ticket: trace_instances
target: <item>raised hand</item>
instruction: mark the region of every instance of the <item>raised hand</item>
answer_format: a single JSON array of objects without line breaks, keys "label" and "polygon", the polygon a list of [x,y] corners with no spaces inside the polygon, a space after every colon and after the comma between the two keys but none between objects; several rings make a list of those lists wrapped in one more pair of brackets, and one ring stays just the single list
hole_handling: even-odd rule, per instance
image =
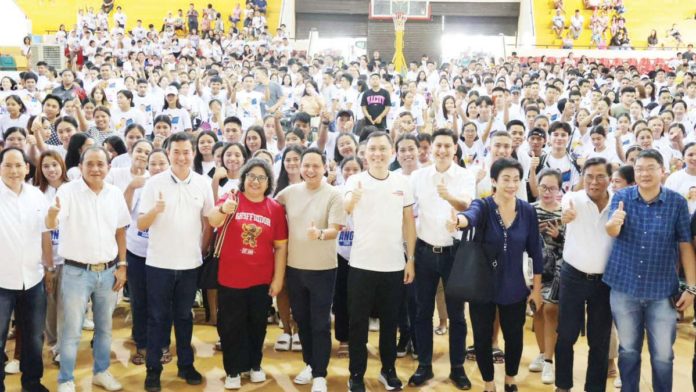
[{"label": "raised hand", "polygon": [[363,195],[363,190],[361,181],[359,181],[356,188],[352,191],[351,196],[351,201],[354,206],[360,201]]},{"label": "raised hand", "polygon": [[61,207],[60,200],[56,195],[55,199],[55,203],[49,207],[48,214],[48,215],[52,217],[56,217],[60,211]]},{"label": "raised hand", "polygon": [[159,196],[157,201],[155,203],[154,209],[157,214],[164,212],[166,205],[162,192],[159,192]]},{"label": "raised hand", "polygon": [[448,201],[451,197],[445,183],[444,176],[440,181],[437,186],[437,191],[439,196],[444,200]]},{"label": "raised hand", "polygon": [[224,213],[229,215],[235,213],[238,206],[238,196],[236,192],[236,190],[231,190],[233,191],[230,191],[227,198],[223,204],[222,204],[221,208]]},{"label": "raised hand", "polygon": [[446,223],[446,227],[448,232],[452,233],[457,231],[458,230],[458,226],[459,220],[457,214],[457,213],[452,207],[450,216]]},{"label": "raised hand", "polygon": [[576,219],[577,215],[577,211],[574,204],[574,201],[571,199],[570,198],[568,207],[563,209],[562,216],[561,221],[562,219],[562,223],[567,224],[572,222]]},{"label": "raised hand", "polygon": [[610,223],[614,225],[622,226],[625,220],[626,214],[624,210],[624,206],[623,201],[619,201],[617,209],[611,217],[610,219]]},{"label": "raised hand", "polygon": [[307,238],[310,240],[317,240],[319,239],[321,234],[321,230],[317,228],[314,221],[312,221],[310,225],[307,229]]}]

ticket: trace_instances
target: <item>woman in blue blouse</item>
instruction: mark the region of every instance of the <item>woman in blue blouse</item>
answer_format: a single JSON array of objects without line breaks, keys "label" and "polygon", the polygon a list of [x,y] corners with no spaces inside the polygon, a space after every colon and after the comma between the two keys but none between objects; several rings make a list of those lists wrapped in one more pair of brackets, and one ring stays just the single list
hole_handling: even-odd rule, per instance
[{"label": "woman in blue blouse", "polygon": [[[481,219],[487,212],[488,220],[484,236],[484,242],[495,246],[499,251],[497,258],[496,289],[493,301],[489,303],[470,303],[470,312],[474,335],[474,342],[477,363],[485,385],[485,391],[495,391],[491,338],[496,311],[499,313],[501,327],[505,342],[505,392],[518,390],[515,381],[523,349],[523,330],[526,314],[526,304],[528,300],[539,310],[542,304],[541,287],[541,274],[543,270],[542,243],[535,208],[530,204],[515,197],[522,183],[523,171],[521,164],[515,160],[503,158],[496,161],[491,167],[490,176],[495,195],[486,198],[475,200],[467,211],[457,215],[457,228],[478,227]],[[533,289],[530,294],[523,271],[523,265],[526,261],[524,251],[533,259]]]}]

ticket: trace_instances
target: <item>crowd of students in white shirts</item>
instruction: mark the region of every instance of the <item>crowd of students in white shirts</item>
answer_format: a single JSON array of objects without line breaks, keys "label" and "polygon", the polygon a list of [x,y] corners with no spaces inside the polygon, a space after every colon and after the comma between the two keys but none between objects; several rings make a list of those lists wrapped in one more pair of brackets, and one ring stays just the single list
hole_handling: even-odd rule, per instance
[{"label": "crowd of students in white shirts", "polygon": [[[636,182],[632,167],[641,151],[657,149],[664,164],[664,186],[688,199],[690,214],[696,209],[696,83],[687,61],[642,75],[627,64],[609,68],[572,56],[557,64],[512,57],[498,61],[472,56],[441,64],[424,56],[400,75],[377,53],[352,60],[321,53],[311,58],[291,50],[282,29],[277,36],[232,33],[218,40],[189,35],[180,39],[166,31],[124,30],[114,15],[117,26],[109,32],[97,23],[95,53],[87,53],[82,67],[57,71],[42,63],[30,71],[0,80],[0,130],[4,149],[19,149],[30,166],[25,179],[43,191],[52,228],[66,218],[67,198],[55,198],[67,184],[83,184],[91,189],[98,177],[118,192],[108,197],[125,201],[126,215],[111,218],[130,225],[125,234],[128,262],[120,254],[97,258],[109,269],[128,265],[128,281],[141,290],[130,290],[137,350],[133,354],[133,364],[147,364],[146,390],[159,390],[157,363],[170,361],[169,340],[151,331],[152,305],[145,305],[144,272],[131,278],[131,258],[168,270],[164,261],[151,262],[148,229],[165,230],[158,217],[173,210],[208,217],[211,225],[226,230],[230,214],[238,220],[266,222],[258,211],[239,213],[246,200],[279,194],[289,220],[284,230],[274,223],[273,252],[289,252],[286,260],[276,258],[274,281],[260,282],[274,297],[284,331],[273,346],[279,351],[302,351],[307,368],[294,380],[299,384],[313,383],[313,391],[326,390],[326,330],[315,330],[307,315],[335,316],[339,353],[351,358],[350,390],[363,391],[364,353],[356,347],[366,335],[369,301],[355,305],[356,281],[342,272],[360,270],[365,282],[375,282],[393,309],[378,309],[384,341],[380,380],[388,390],[402,387],[389,356],[421,356],[419,369],[408,381],[412,387],[426,383],[432,353],[416,342],[425,326],[416,315],[436,296],[419,300],[407,287],[418,287],[418,255],[422,246],[435,253],[454,244],[446,232],[442,244],[426,241],[428,209],[417,204],[436,196],[450,203],[442,212],[442,230],[452,208],[464,212],[473,200],[490,197],[499,178],[492,177],[491,166],[510,157],[522,165],[517,198],[553,209],[539,227],[547,247],[562,229],[559,200],[563,194],[583,191],[584,163],[601,157],[615,168],[611,181],[616,190]],[[57,328],[67,314],[61,285],[53,281],[46,318],[46,335],[60,368],[59,391],[74,391],[72,375],[76,345],[59,343],[76,335]],[[242,348],[221,334],[220,348],[225,356],[226,388],[238,389],[247,370],[253,383],[265,381],[256,346]],[[353,222],[368,233],[398,232],[403,224],[407,247],[396,253],[360,238],[359,260],[352,256]],[[460,166],[467,185],[457,189],[435,186],[428,196],[400,176],[435,176],[452,165]],[[287,199],[292,188],[303,198],[326,185],[330,190],[311,208],[328,209],[297,234],[297,206]],[[312,240],[333,242],[337,256],[318,266],[297,261],[302,252],[292,239],[307,236]],[[335,298],[331,304],[304,306],[302,289],[315,296],[320,287],[306,271],[332,270],[337,284],[320,293]],[[541,372],[544,384],[554,384],[551,341],[537,332],[540,354],[529,369]],[[54,231],[52,260],[46,274],[55,280],[54,268],[66,259],[87,265]],[[169,319],[157,318],[157,328],[175,324],[178,335],[193,299],[166,297],[174,309]],[[218,319],[216,290],[204,286],[211,319],[221,331],[236,331],[243,326]],[[95,383],[111,391],[122,387],[99,360],[95,351]],[[201,382],[190,354],[179,353],[179,376],[194,385]],[[363,196],[374,206],[386,203],[379,192],[386,192],[416,220],[411,229],[408,214],[365,207]],[[460,390],[472,387],[458,360],[452,358],[451,382]],[[250,304],[268,316],[267,293],[243,292]],[[536,312],[535,330],[554,330],[556,314]],[[194,183],[190,204],[176,205],[170,194]],[[548,295],[557,266],[544,266],[552,271],[542,282],[546,308],[558,302]],[[502,352],[495,329],[492,348],[494,361],[520,362]],[[92,299],[94,322],[104,329],[104,304]],[[388,96],[375,117],[367,93]],[[367,255],[377,248],[393,263],[386,267]],[[199,244],[208,255],[211,235],[203,226]],[[254,241],[262,233],[241,225],[244,241]],[[349,217],[334,210],[332,191],[337,193]],[[277,279],[288,264],[289,296]],[[515,369],[508,369],[505,390],[515,390]],[[395,220],[371,226],[370,220],[382,212]],[[386,173],[396,178],[383,187],[372,177]],[[202,261],[192,258],[179,270],[198,269]],[[276,222],[278,206],[272,201],[267,219]],[[18,328],[32,328],[22,316],[15,315]],[[239,299],[240,292],[219,290],[228,298]],[[437,307],[441,320],[447,320],[446,305]],[[195,292],[196,283],[173,280]],[[466,350],[467,358],[481,357],[473,347]],[[220,318],[232,311],[220,301]],[[161,188],[147,187],[152,178],[162,182]],[[114,283],[119,290],[125,279],[117,273]],[[35,374],[26,383],[30,391],[38,381]],[[620,383],[614,364],[607,372]],[[93,29],[86,18],[82,35]],[[392,239],[400,250],[401,236],[395,234]],[[241,349],[252,359],[235,358]],[[361,322],[349,323],[348,318],[359,314]],[[20,371],[13,360],[7,373]],[[466,335],[466,326],[449,331]],[[350,215],[357,204],[366,209]],[[105,147],[104,163],[97,147]],[[310,338],[313,354],[303,343]],[[257,344],[260,335],[248,335]]]}]

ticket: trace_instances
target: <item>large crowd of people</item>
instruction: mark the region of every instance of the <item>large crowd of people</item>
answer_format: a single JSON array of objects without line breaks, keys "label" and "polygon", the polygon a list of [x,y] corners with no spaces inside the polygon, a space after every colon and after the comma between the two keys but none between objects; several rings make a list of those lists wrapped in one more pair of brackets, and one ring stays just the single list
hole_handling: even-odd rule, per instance
[{"label": "large crowd of people", "polygon": [[[46,344],[59,366],[58,392],[75,391],[74,369],[83,328],[93,329],[93,383],[111,392],[124,387],[109,371],[113,309],[124,296],[129,300],[135,346],[130,361],[145,368],[143,382],[146,391],[160,391],[162,367],[172,360],[170,333],[174,326],[178,375],[192,386],[203,383],[191,345],[193,330],[192,309],[202,291],[209,322],[217,326],[226,390],[264,381],[263,354],[268,322],[277,313],[284,331],[273,345],[277,351],[301,351],[306,366],[293,382],[312,385],[312,392],[326,391],[333,332],[339,355],[349,357],[349,391],[365,391],[368,331],[379,329],[380,381],[387,390],[424,386],[433,376],[433,333],[449,335],[450,382],[457,390],[472,388],[463,361],[476,360],[486,391],[496,391],[493,363],[505,363],[504,391],[518,391],[515,378],[521,365],[526,314],[533,313],[538,355],[527,367],[562,392],[573,388],[573,348],[586,321],[589,353],[584,391],[604,391],[609,377],[629,391],[638,391],[643,336],[647,332],[655,392],[671,391],[677,322],[692,305],[696,287],[696,261],[692,244],[696,226],[696,80],[690,69],[695,59],[690,48],[669,64],[643,74],[628,64],[609,67],[573,55],[556,63],[514,56],[506,59],[466,56],[444,64],[423,55],[400,74],[376,52],[354,59],[319,53],[311,58],[293,49],[281,27],[274,36],[253,21],[266,3],[258,0],[244,16],[234,11],[230,20],[252,20],[241,29],[213,30],[207,16],[199,25],[196,7],[164,20],[163,28],[127,27],[126,15],[117,5],[113,24],[83,14],[75,29],[57,33],[72,58],[69,68],[56,71],[43,62],[25,73],[0,79],[0,217],[0,246],[5,254],[0,281],[0,336],[3,348],[10,333],[17,343],[0,375],[20,372],[23,391],[44,391],[42,353]],[[492,296],[465,304],[446,289],[460,248],[469,242],[472,228],[492,252]],[[403,384],[396,370],[397,357],[417,359],[418,368]],[[466,335],[473,330],[474,346],[466,347]],[[436,307],[440,323],[432,325]]]}]

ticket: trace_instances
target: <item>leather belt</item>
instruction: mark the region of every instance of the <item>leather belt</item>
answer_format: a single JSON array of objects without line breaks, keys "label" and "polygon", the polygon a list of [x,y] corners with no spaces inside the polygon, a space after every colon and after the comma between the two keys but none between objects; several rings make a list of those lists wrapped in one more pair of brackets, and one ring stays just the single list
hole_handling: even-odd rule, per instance
[{"label": "leather belt", "polygon": [[417,239],[417,244],[418,246],[422,246],[426,248],[430,251],[435,254],[441,254],[447,251],[449,251],[452,246],[433,246],[426,242],[420,239]]},{"label": "leather belt", "polygon": [[64,264],[78,268],[93,272],[101,272],[106,270],[112,267],[117,263],[115,259],[109,262],[93,264],[87,264],[79,262],[72,260],[66,259]]}]

